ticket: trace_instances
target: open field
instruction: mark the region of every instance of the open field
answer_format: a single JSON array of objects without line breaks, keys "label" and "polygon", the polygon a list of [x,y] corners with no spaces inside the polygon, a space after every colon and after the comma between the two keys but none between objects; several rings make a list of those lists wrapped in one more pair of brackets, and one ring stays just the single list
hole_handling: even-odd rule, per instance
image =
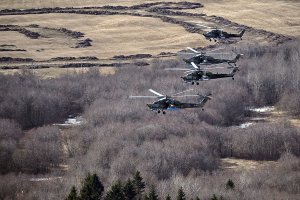
[{"label": "open field", "polygon": [[209,15],[214,15],[221,16],[233,21],[250,26],[270,31],[276,33],[287,35],[300,37],[300,1],[269,0],[265,1],[253,0],[250,1],[246,0],[230,0],[210,1],[208,0],[203,2],[205,5],[203,12]]},{"label": "open field", "polygon": [[272,166],[276,166],[277,163],[274,161],[258,161],[241,159],[229,158],[223,158],[225,159],[221,159],[221,168],[224,170],[238,170],[242,171],[255,170],[258,168],[264,167],[272,165]]},{"label": "open field", "polygon": [[[199,2],[205,4],[204,9],[197,9],[196,12],[203,12],[209,15],[214,15],[221,16],[239,23],[264,29],[274,32],[294,36],[299,36],[300,30],[299,32],[300,26],[299,22],[300,20],[300,2],[295,0],[287,1],[273,0],[261,1],[255,0],[251,1],[243,0],[204,0]],[[147,3],[160,2],[156,0],[150,0],[146,1],[136,0],[131,1],[125,0],[116,1],[102,0],[98,1],[94,0],[80,1],[82,0],[53,0],[49,1],[33,0],[3,0],[0,4],[0,9],[14,8],[18,9],[21,8],[26,9],[31,8],[54,7],[65,7],[76,6],[74,7],[91,6],[116,5],[134,5],[142,3]],[[198,2],[200,1],[190,0],[190,2]]]},{"label": "open field", "polygon": [[25,58],[32,58],[36,60],[44,60],[56,57],[64,57],[95,56],[99,58],[110,58],[116,55],[126,55],[147,53],[156,55],[162,52],[176,52],[187,46],[192,46],[196,43],[200,46],[204,46],[208,45],[208,41],[204,40],[199,34],[187,33],[182,27],[163,22],[159,19],[130,16],[105,16],[89,15],[67,14],[44,14],[40,15],[22,15],[16,18],[16,16],[0,16],[1,24],[11,24],[23,26],[27,26],[31,24],[37,24],[42,27],[55,28],[66,28],[73,31],[79,31],[85,34],[85,38],[93,39],[92,46],[84,48],[73,48],[74,39],[67,37],[63,34],[56,34],[52,31],[48,30],[44,30],[41,34],[43,37],[34,40],[15,32],[0,32],[0,44],[14,44],[19,48],[27,50],[26,52],[4,52],[2,56],[18,57]]},{"label": "open field", "polygon": [[[56,62],[55,67],[68,64],[70,57],[76,58],[79,65],[83,57],[91,57],[99,59],[98,64],[102,64],[108,60],[114,60],[114,62],[124,62],[115,56],[126,56],[137,55],[137,58],[143,58],[142,54],[155,59],[161,55],[171,56],[188,46],[204,48],[209,45],[215,45],[215,43],[207,41],[202,35],[207,29],[199,27],[195,24],[203,24],[213,27],[221,27],[226,24],[225,31],[236,32],[243,27],[247,29],[244,38],[245,42],[231,41],[235,43],[260,43],[266,45],[273,45],[289,40],[288,37],[245,26],[250,24],[238,24],[216,16],[209,17],[203,13],[202,4],[190,2],[181,2],[151,1],[151,5],[136,1],[132,2],[126,1],[111,3],[112,7],[72,8],[63,8],[70,5],[86,6],[96,2],[90,1],[83,3],[79,1],[51,1],[51,5],[47,6],[49,2],[25,1],[20,2],[16,1],[10,4],[12,9],[16,5],[20,6],[24,3],[30,8],[34,5],[38,7],[60,7],[55,9],[19,10],[2,10],[0,18],[1,25],[0,34],[0,41],[2,57],[17,58],[29,58],[33,61],[43,61],[44,65],[52,66],[53,59],[60,58],[63,63]],[[19,69],[23,62],[23,68],[32,64],[20,61],[16,64],[10,61],[1,61],[0,67],[4,69]],[[100,6],[107,5],[105,1],[98,2],[93,6]],[[117,3],[122,5],[128,7],[116,7]],[[1,2],[4,8],[7,2]],[[37,66],[41,66],[38,62],[33,64]],[[131,58],[125,60],[132,62]],[[91,61],[86,61],[91,65]],[[208,2],[208,11],[210,6]]]},{"label": "open field", "polygon": [[[3,0],[0,5],[0,9],[14,8],[18,9],[22,8],[26,9],[30,8],[34,8],[55,7],[69,7],[73,6],[74,7],[93,6],[114,5],[124,5],[128,6],[133,5],[144,3],[159,2],[156,0],[144,0],[146,1],[138,0],[112,0],[114,1],[108,0],[88,0],[84,1],[80,0],[51,0],[47,1],[37,0]],[[174,1],[171,2],[178,2],[178,0]]]}]

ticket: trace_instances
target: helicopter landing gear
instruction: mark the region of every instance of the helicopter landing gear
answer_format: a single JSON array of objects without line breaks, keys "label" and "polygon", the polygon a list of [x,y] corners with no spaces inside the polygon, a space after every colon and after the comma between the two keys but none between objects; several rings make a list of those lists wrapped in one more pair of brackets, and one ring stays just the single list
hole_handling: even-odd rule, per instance
[{"label": "helicopter landing gear", "polygon": [[166,114],[166,112],[164,111],[158,110],[157,112],[158,114],[163,113],[161,114]]},{"label": "helicopter landing gear", "polygon": [[204,108],[202,108],[202,111],[204,111]]},{"label": "helicopter landing gear", "polygon": [[193,85],[194,85],[194,82],[190,83]]},{"label": "helicopter landing gear", "polygon": [[196,82],[196,85],[199,85],[199,82]]},{"label": "helicopter landing gear", "polygon": [[232,77],[232,80],[234,80],[234,77]]}]

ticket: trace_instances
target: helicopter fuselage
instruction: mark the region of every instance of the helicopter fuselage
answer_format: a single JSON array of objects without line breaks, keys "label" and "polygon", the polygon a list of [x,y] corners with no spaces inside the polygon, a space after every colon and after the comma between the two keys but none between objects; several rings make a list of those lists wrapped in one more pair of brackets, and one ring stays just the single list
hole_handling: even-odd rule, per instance
[{"label": "helicopter fuselage", "polygon": [[185,82],[189,82],[193,83],[199,81],[203,81],[213,79],[226,78],[235,76],[234,75],[234,73],[226,74],[220,73],[222,74],[217,73],[213,73],[208,71],[203,71],[202,70],[198,71],[192,72],[182,77],[181,77]]},{"label": "helicopter fuselage", "polygon": [[156,101],[151,104],[147,104],[147,105],[150,109],[154,111],[167,110],[176,110],[180,109],[189,108],[201,107],[201,104],[193,103],[183,103],[179,101],[170,98],[167,98],[163,99]]},{"label": "helicopter fuselage", "polygon": [[205,38],[209,40],[214,39],[223,39],[234,38],[239,37],[237,38],[242,38],[243,34],[244,34],[245,30],[242,30],[242,32],[237,34],[229,33],[218,29],[214,29],[216,30],[213,30],[209,32],[203,34]]},{"label": "helicopter fuselage", "polygon": [[212,64],[229,63],[234,63],[234,60],[224,59],[218,59],[211,56],[202,55],[198,55],[188,59],[183,59],[185,62],[189,64],[193,62],[193,63],[198,64],[207,65]]}]

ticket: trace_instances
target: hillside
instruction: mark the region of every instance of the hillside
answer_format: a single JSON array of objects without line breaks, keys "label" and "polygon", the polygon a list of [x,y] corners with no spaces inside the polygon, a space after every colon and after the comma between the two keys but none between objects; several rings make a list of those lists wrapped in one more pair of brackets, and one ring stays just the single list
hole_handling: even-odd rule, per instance
[{"label": "hillside", "polygon": [[[169,194],[171,199],[182,199],[180,195],[190,199],[200,198],[206,200],[216,199],[235,200],[268,200],[297,199],[300,194],[300,128],[300,80],[299,59],[300,5],[298,1],[269,0],[265,1],[227,0],[148,1],[102,0],[1,0],[0,6],[0,199],[65,199],[68,195],[79,196],[83,199],[90,199],[87,187],[98,188],[95,192],[98,199],[108,200],[165,199]],[[182,79],[187,73],[183,71],[174,71],[173,68],[193,68],[182,60],[190,57],[187,46],[217,58],[230,59],[240,56],[235,65],[226,63],[204,67],[204,75],[228,76],[217,80],[200,79],[197,84],[185,83]],[[177,110],[174,101],[169,110],[150,111],[149,104],[177,94],[176,100],[189,104],[192,108]],[[242,38],[208,41],[202,34],[210,31],[207,27],[220,28],[231,33],[246,31]],[[162,94],[157,98],[134,99],[129,96],[142,96],[157,95],[157,91]],[[208,100],[201,107],[197,106],[204,99]]]}]

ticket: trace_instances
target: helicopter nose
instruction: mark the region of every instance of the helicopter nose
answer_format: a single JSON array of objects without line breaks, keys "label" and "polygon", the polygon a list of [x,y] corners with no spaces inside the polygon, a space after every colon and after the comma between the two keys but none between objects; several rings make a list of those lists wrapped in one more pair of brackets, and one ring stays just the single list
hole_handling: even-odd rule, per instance
[{"label": "helicopter nose", "polygon": [[150,108],[152,108],[152,104],[145,104]]}]

